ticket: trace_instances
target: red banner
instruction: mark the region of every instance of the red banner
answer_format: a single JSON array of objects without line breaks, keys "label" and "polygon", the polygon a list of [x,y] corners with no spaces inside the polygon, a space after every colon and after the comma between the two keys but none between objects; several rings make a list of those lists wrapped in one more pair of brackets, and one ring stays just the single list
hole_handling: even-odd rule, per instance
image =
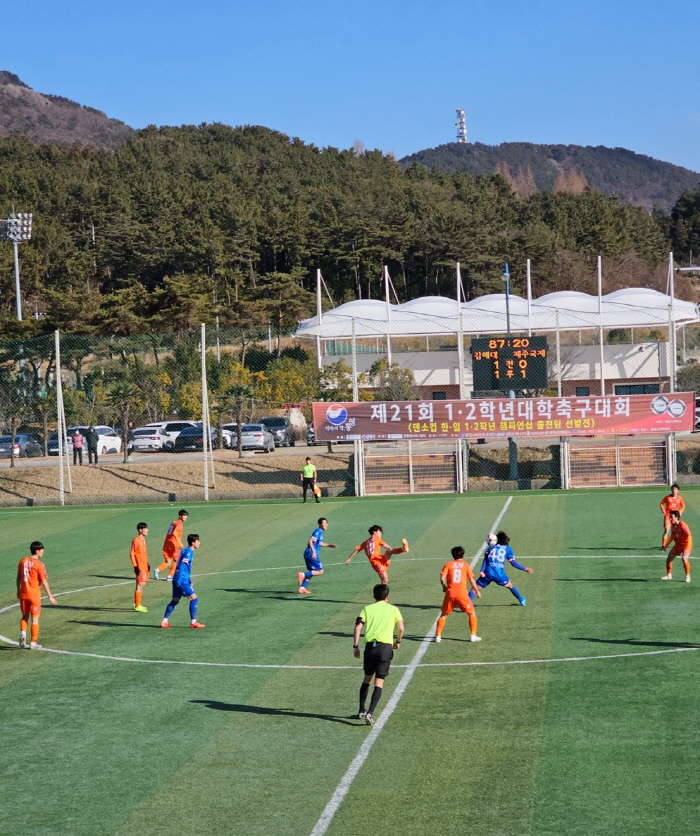
[{"label": "red banner", "polygon": [[340,403],[314,403],[312,407],[316,441],[434,439],[465,438],[492,438],[516,436],[558,436],[688,432],[693,430],[695,421],[695,392],[660,395],[617,395],[563,398],[499,399]]}]

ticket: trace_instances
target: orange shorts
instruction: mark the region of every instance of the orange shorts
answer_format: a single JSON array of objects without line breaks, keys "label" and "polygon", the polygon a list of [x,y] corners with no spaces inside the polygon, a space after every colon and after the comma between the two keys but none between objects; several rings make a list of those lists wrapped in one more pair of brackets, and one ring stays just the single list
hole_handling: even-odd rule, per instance
[{"label": "orange shorts", "polygon": [[380,575],[384,573],[388,568],[390,564],[391,560],[387,558],[382,557],[378,559],[370,559],[370,564],[375,571]]},{"label": "orange shorts", "polygon": [[162,551],[163,557],[167,560],[172,560],[177,561],[179,556],[179,552],[177,548],[174,544],[169,543],[166,547],[165,544]]},{"label": "orange shorts", "polygon": [[669,554],[669,558],[681,557],[686,558],[690,556],[691,552],[691,547],[679,548],[681,547],[675,546],[670,550]]},{"label": "orange shorts", "polygon": [[19,600],[21,613],[23,617],[30,615],[35,616],[39,616],[41,609],[41,599],[31,599],[23,598]]},{"label": "orange shorts", "polygon": [[664,527],[666,528],[670,528],[671,526],[671,521],[670,516],[666,515],[664,517]]},{"label": "orange shorts", "polygon": [[441,610],[441,615],[446,616],[452,613],[455,608],[459,608],[463,612],[469,614],[474,614],[475,610],[472,601],[468,598],[454,597],[446,593],[443,602]]},{"label": "orange shorts", "polygon": [[136,576],[136,584],[143,584],[147,583],[149,579],[149,575],[148,566],[142,566],[138,565],[138,573]]}]

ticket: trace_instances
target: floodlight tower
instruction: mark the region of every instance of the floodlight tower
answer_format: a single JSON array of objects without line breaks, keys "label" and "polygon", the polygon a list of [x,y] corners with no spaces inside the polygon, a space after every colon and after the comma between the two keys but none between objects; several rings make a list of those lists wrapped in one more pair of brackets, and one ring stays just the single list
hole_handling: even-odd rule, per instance
[{"label": "floodlight tower", "polygon": [[13,210],[11,216],[4,221],[5,226],[4,237],[13,242],[14,256],[17,320],[22,322],[22,313],[18,249],[19,241],[31,240],[32,222],[32,213],[19,213],[15,214]]},{"label": "floodlight tower", "polygon": [[464,109],[459,108],[456,109],[457,117],[456,123],[457,131],[457,142],[461,144],[467,144],[467,130],[466,126],[465,113]]}]

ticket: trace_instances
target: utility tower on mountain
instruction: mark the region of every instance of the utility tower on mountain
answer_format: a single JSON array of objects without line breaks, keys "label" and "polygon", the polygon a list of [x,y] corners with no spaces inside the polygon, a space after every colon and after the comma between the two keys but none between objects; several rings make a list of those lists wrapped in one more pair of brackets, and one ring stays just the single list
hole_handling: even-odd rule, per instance
[{"label": "utility tower on mountain", "polygon": [[459,108],[456,109],[457,117],[456,123],[457,131],[457,142],[467,144],[467,130],[466,126],[465,113],[464,109]]}]

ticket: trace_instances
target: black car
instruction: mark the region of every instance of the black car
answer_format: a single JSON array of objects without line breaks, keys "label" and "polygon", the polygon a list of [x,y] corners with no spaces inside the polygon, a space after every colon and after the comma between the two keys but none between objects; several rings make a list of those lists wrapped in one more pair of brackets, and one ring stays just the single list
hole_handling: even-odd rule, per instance
[{"label": "black car", "polygon": [[272,435],[275,441],[275,446],[295,446],[295,437],[293,427],[289,419],[282,417],[266,417],[259,420],[259,423],[263,424]]},{"label": "black car", "polygon": [[[186,426],[179,434],[174,442],[174,451],[178,452],[203,450],[203,442],[204,432],[202,426]],[[218,431],[214,428],[210,428],[210,443],[213,448],[219,448]]]}]

